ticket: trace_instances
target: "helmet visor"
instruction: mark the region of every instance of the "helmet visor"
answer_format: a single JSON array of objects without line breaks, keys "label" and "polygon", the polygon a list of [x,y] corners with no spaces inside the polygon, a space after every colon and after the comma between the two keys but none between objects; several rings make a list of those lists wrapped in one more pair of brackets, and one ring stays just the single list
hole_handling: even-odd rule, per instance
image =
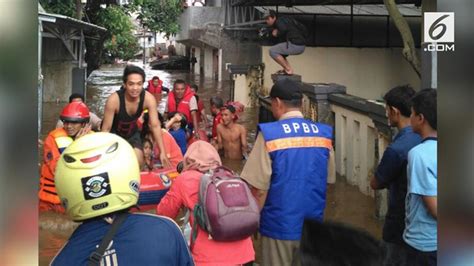
[{"label": "helmet visor", "polygon": [[71,117],[64,116],[60,116],[60,120],[64,123],[87,123],[89,122],[89,118],[87,117],[88,118]]}]

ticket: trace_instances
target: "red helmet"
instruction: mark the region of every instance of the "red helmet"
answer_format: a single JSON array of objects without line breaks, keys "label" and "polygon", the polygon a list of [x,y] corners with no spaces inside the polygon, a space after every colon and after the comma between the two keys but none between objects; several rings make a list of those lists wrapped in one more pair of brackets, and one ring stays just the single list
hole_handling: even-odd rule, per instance
[{"label": "red helmet", "polygon": [[62,121],[69,122],[85,123],[89,122],[90,116],[88,107],[82,102],[72,102],[65,106],[60,115],[60,118]]}]

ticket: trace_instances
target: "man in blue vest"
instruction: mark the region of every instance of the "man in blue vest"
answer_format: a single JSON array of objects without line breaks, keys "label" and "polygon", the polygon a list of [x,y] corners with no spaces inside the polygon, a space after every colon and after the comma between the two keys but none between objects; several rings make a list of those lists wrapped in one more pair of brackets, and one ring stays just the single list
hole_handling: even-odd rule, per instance
[{"label": "man in blue vest", "polygon": [[332,127],[305,119],[300,111],[302,103],[302,94],[299,84],[287,79],[275,83],[270,92],[272,114],[279,121],[268,123],[259,124],[260,133],[241,175],[252,187],[252,191],[258,202],[261,209],[260,232],[262,236],[262,265],[299,265],[299,260],[298,250],[302,232],[303,223],[305,219],[310,219],[322,221],[325,207],[326,189],[329,155],[332,148]]}]

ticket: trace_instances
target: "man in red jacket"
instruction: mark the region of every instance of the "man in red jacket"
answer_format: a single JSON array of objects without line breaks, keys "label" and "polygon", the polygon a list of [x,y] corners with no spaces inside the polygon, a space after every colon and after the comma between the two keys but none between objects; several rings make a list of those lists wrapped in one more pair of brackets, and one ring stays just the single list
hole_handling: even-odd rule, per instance
[{"label": "man in red jacket", "polygon": [[162,97],[162,92],[165,91],[168,93],[169,93],[169,89],[163,86],[163,81],[158,78],[160,77],[154,75],[152,79],[148,81],[148,86],[146,90],[152,94],[155,98],[158,106],[160,104]]},{"label": "man in red jacket", "polygon": [[173,88],[173,92],[169,93],[168,100],[166,107],[165,113],[169,113],[178,112],[183,114],[189,122],[188,126],[192,129],[197,129],[193,131],[196,138],[199,139],[198,129],[199,125],[197,116],[198,106],[196,98],[194,94],[184,80],[179,79],[174,82]]}]

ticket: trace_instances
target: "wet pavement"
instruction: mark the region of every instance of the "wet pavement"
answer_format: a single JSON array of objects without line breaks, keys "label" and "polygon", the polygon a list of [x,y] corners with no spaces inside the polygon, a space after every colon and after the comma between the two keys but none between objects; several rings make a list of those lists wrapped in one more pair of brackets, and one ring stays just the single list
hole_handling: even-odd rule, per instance
[{"label": "wet pavement", "polygon": [[[339,178],[336,184],[328,185],[327,198],[327,206],[324,219],[347,223],[366,230],[377,238],[381,238],[382,225],[383,223],[375,218],[375,202],[373,198],[364,195],[354,186],[349,185]],[[40,214],[39,221],[40,225],[39,238],[39,265],[47,265],[62,246],[73,231],[77,224],[70,221],[63,215],[45,212]],[[91,111],[102,117],[106,99],[112,93],[120,88],[122,81],[123,66],[115,65],[105,65],[99,70],[94,71],[88,79],[86,97],[86,101]],[[210,114],[209,107],[209,99],[213,96],[221,96],[226,102],[230,95],[230,82],[218,82],[212,79],[192,75],[187,72],[177,71],[163,71],[146,68],[146,78],[150,80],[152,76],[157,75],[163,80],[163,86],[171,88],[175,79],[183,79],[188,82],[197,84],[199,88],[198,94],[205,104],[207,114]],[[44,103],[41,139],[44,139],[48,132],[54,128],[60,113],[65,103]],[[258,108],[245,108],[239,119],[239,123],[243,124],[248,130],[248,141],[251,148],[255,139]],[[224,159],[222,163],[237,172],[241,172],[244,161]],[[159,109],[163,110],[167,98],[164,96]]]}]

